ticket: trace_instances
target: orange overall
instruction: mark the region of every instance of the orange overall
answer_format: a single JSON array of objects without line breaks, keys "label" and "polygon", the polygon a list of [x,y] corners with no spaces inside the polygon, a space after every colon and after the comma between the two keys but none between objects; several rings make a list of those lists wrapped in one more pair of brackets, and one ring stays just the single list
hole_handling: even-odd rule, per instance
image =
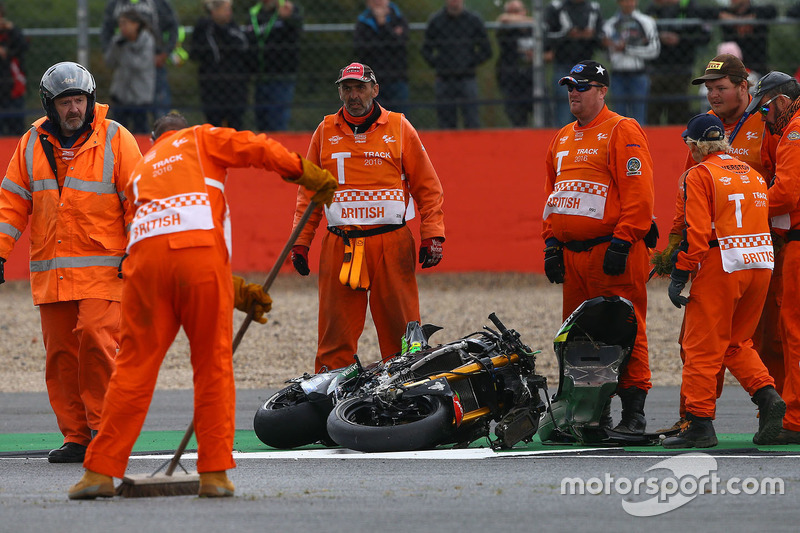
[{"label": "orange overall", "polygon": [[189,339],[194,379],[194,421],[198,444],[198,472],[215,472],[235,467],[232,451],[235,423],[235,392],[232,359],[232,315],[234,298],[229,255],[228,207],[223,194],[228,167],[256,166],[293,178],[301,174],[300,158],[264,135],[205,125],[165,133],[141,160],[126,191],[135,210],[132,219],[127,259],[123,264],[124,284],[121,347],[106,397],[99,433],[88,447],[83,466],[92,471],[115,477],[123,476],[130,453],[141,430],[153,394],[160,366],[181,325]]},{"label": "orange overall", "polygon": [[[545,241],[554,238],[565,245],[564,254],[565,274],[564,278],[562,315],[564,320],[583,301],[594,297],[619,295],[633,302],[638,324],[638,331],[632,355],[619,383],[619,389],[634,387],[647,391],[651,388],[646,329],[648,254],[643,239],[651,227],[654,204],[653,167],[646,136],[635,120],[625,118],[605,108],[592,122],[583,127],[574,122],[561,129],[551,142],[546,161],[547,178],[545,189],[548,198],[543,217],[543,237]],[[618,276],[608,276],[603,271],[604,256],[612,237],[631,243],[625,272]],[[595,238],[600,242],[583,251],[570,250],[571,243],[592,243]]]},{"label": "orange overall", "polygon": [[800,112],[796,112],[783,132],[776,153],[777,164],[774,181],[768,192],[769,200],[769,211],[774,231],[785,238],[787,242],[782,252],[783,270],[786,274],[783,278],[782,304],[780,311],[782,343],[786,373],[782,396],[787,405],[783,426],[792,431],[800,431],[800,307],[796,303],[800,288],[800,240],[800,168]]},{"label": "orange overall", "polygon": [[[96,103],[90,131],[82,134],[71,147],[63,147],[50,122],[42,117],[22,137],[9,164],[0,194],[0,257],[6,258],[30,220],[30,277],[33,303],[39,307],[46,358],[45,375],[49,399],[65,441],[86,445],[91,438],[91,430],[98,429],[104,396],[113,367],[119,339],[119,302],[123,286],[116,273],[126,245],[125,212],[127,201],[123,193],[131,172],[141,156],[137,143],[131,134],[117,123],[106,119],[108,106]],[[50,166],[44,148],[52,145],[55,170]]]},{"label": "orange overall", "polygon": [[[400,351],[402,336],[409,321],[420,320],[417,282],[415,276],[415,246],[413,236],[404,223],[413,216],[413,206],[419,210],[421,239],[445,236],[442,207],[443,195],[441,184],[415,129],[403,115],[382,109],[379,118],[363,133],[355,134],[344,120],[342,111],[326,116],[313,135],[307,158],[333,174],[340,181],[332,205],[324,211],[329,230],[340,232],[350,230],[375,231],[379,234],[347,239],[353,248],[346,250],[345,237],[330,232],[323,238],[320,263],[318,341],[315,369],[338,368],[351,364],[364,326],[367,304],[376,327],[382,358]],[[322,217],[322,208],[318,207],[296,242],[309,247]],[[309,203],[310,195],[299,189],[295,215],[295,225]],[[343,264],[352,261],[353,266]]]},{"label": "orange overall", "polygon": [[[775,255],[775,266],[760,319],[752,338],[754,346],[775,382],[775,389],[781,394],[784,379],[783,356],[779,324],[780,298],[782,279],[779,266],[782,261],[780,251]],[[778,139],[768,131],[758,114],[754,114],[745,120],[731,143],[728,153],[749,165],[765,179],[771,180],[775,170],[775,152]],[[684,175],[680,176],[678,185],[675,214],[670,234],[682,235],[685,227],[684,211],[683,184]],[[717,398],[722,394],[726,366],[722,366],[717,379]],[[684,169],[692,168],[696,163],[688,151]],[[726,138],[731,135],[736,126],[736,122],[725,125]],[[680,401],[680,416],[685,417],[685,399],[681,394]],[[682,342],[684,325],[682,326],[678,341]],[[681,348],[680,353],[681,360],[685,362],[685,354]]]},{"label": "orange overall", "polygon": [[747,164],[726,154],[710,154],[685,174],[684,189],[688,251],[679,251],[676,268],[687,271],[699,270],[692,283],[685,315],[682,347],[685,354],[681,391],[685,399],[686,411],[696,416],[714,418],[719,370],[725,365],[751,395],[763,386],[774,385],[774,381],[753,347],[751,337],[756,327],[767,291],[774,258],[767,214],[767,182]]}]

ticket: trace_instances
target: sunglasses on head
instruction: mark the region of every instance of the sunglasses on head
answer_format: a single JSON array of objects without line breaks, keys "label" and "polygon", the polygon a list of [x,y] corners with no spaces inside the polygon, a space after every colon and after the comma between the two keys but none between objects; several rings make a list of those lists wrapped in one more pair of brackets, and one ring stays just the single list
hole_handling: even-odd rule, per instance
[{"label": "sunglasses on head", "polygon": [[768,114],[770,107],[771,103],[778,98],[782,96],[784,96],[788,98],[789,97],[783,94],[778,94],[766,102],[758,108],[759,113],[765,116]]},{"label": "sunglasses on head", "polygon": [[595,84],[567,84],[567,88],[568,92],[572,92],[574,89],[578,92],[584,92],[588,91],[591,87],[603,87],[603,85]]}]

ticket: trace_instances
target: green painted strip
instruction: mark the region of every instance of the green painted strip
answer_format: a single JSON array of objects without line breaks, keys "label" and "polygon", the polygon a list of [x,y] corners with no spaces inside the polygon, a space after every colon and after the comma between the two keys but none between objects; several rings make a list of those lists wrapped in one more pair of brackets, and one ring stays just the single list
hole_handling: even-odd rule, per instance
[{"label": "green painted strip", "polygon": [[[58,433],[14,433],[10,434],[0,434],[0,453],[31,452],[58,448],[62,443],[62,435]],[[719,445],[709,449],[696,449],[695,451],[707,451],[711,453],[726,450],[746,450],[773,451],[789,453],[800,453],[800,445],[780,446],[757,446],[752,443],[752,434],[718,434]],[[175,450],[185,431],[143,431],[136,443],[133,452],[150,452]],[[236,430],[234,441],[234,449],[239,452],[247,453],[254,452],[277,451],[260,442],[252,430]],[[566,451],[579,448],[584,449],[592,447],[584,445],[544,445],[536,436],[531,443],[517,445],[511,451]],[[617,449],[633,452],[652,453],[662,449],[658,446],[625,446]],[[483,438],[471,443],[470,448],[489,447],[488,439]],[[298,449],[325,449],[323,445],[316,444],[302,447]],[[186,447],[190,450],[196,450],[197,446],[194,436]],[[602,448],[607,446],[599,445],[596,448]]]},{"label": "green painted strip", "polygon": [[[0,453],[49,450],[60,447],[63,442],[63,436],[59,433],[11,433],[7,434],[0,434]],[[185,433],[181,431],[142,431],[134,446],[133,452],[146,452],[175,450]],[[252,430],[236,430],[234,440],[234,450],[241,452],[275,451],[267,446],[260,442]],[[186,447],[190,450],[196,450],[197,444],[194,435]],[[310,445],[301,449],[320,449],[325,447],[321,445]]]}]

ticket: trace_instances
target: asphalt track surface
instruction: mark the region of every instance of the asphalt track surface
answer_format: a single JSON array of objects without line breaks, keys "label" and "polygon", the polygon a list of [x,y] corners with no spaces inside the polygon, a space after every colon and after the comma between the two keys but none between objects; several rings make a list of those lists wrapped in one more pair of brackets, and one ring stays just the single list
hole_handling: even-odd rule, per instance
[{"label": "asphalt track surface", "polygon": [[[511,453],[494,453],[486,447],[410,454],[365,455],[337,449],[273,452],[252,444],[252,416],[269,391],[239,391],[237,401],[237,440],[248,450],[237,455],[238,468],[230,473],[237,487],[235,499],[210,500],[187,496],[152,498],[123,498],[78,502],[68,501],[66,490],[82,476],[81,464],[48,464],[43,450],[7,452],[26,433],[49,443],[58,440],[55,421],[44,393],[0,394],[0,498],[0,532],[190,532],[303,531],[331,532],[392,531],[705,531],[797,531],[800,504],[800,447],[755,447],[749,441],[756,426],[755,407],[740,387],[728,385],[718,404],[716,427],[722,445],[692,456],[658,447],[627,449],[577,449],[524,447]],[[174,448],[191,417],[191,391],[157,391],[143,431],[165,435]],[[669,426],[677,416],[677,387],[653,388],[647,402],[648,428]],[[140,454],[131,458],[128,473],[150,473],[163,463],[164,458]],[[584,494],[561,494],[565,477],[583,482]],[[195,466],[190,453],[184,462],[189,469]]]}]

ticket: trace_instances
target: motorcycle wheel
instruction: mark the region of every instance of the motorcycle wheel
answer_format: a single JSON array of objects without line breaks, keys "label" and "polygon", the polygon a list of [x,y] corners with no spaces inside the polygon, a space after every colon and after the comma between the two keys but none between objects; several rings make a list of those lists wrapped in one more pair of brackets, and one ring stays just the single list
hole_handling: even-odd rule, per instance
[{"label": "motorcycle wheel", "polygon": [[269,446],[281,449],[294,448],[319,441],[330,442],[326,429],[326,420],[331,407],[328,402],[310,402],[298,384],[293,384],[272,395],[256,412],[253,423],[255,432],[260,441]]},{"label": "motorcycle wheel", "polygon": [[446,441],[453,431],[453,415],[444,403],[446,399],[439,396],[417,396],[387,403],[375,397],[361,397],[348,399],[336,405],[328,417],[327,428],[330,437],[340,445],[358,451],[373,452],[409,451],[429,448]]}]

